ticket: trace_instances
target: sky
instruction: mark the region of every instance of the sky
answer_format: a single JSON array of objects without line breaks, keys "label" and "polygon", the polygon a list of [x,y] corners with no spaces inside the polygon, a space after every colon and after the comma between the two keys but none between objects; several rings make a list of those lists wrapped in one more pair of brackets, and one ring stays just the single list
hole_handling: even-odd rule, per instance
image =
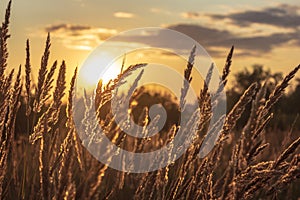
[{"label": "sky", "polygon": [[[95,48],[109,38],[121,32],[137,28],[150,27],[159,27],[171,29],[185,34],[197,41],[209,54],[220,70],[223,66],[226,56],[232,45],[236,46],[232,69],[233,73],[255,64],[261,64],[275,72],[281,72],[286,73],[300,63],[299,55],[300,51],[300,0],[280,1],[270,0],[260,1],[256,0],[250,1],[233,1],[225,0],[221,1],[177,0],[153,0],[149,1],[143,0],[129,0],[125,1],[115,0],[25,0],[14,0],[12,5],[11,32],[12,37],[9,42],[10,57],[9,62],[9,67],[15,67],[25,63],[25,47],[26,39],[30,39],[33,70],[33,73],[37,73],[47,34],[50,31],[52,40],[51,61],[57,60],[59,61],[66,60],[69,78],[76,66],[80,67]],[[149,45],[155,35],[148,34],[138,39],[139,43]],[[7,1],[1,1],[1,13],[3,18]],[[166,44],[173,43],[166,38]],[[162,31],[155,34],[163,34]]]}]

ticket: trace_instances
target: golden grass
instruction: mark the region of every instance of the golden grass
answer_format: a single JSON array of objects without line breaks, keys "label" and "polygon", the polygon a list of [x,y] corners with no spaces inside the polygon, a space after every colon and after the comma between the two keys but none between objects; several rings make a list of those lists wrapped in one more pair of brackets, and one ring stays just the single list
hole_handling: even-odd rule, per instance
[{"label": "golden grass", "polygon": [[[38,75],[38,86],[34,89],[31,81],[30,46],[28,40],[26,44],[25,79],[25,88],[23,92],[21,66],[14,78],[14,70],[7,72],[7,62],[8,54],[7,45],[11,0],[6,11],[5,19],[1,27],[0,38],[0,129],[1,133],[0,160],[0,199],[7,199],[136,199],[237,199],[276,198],[279,194],[292,195],[291,186],[300,176],[300,156],[299,151],[300,137],[293,141],[278,154],[266,152],[272,148],[266,140],[265,134],[267,125],[273,114],[269,111],[279,99],[288,85],[299,69],[300,65],[290,72],[268,97],[263,86],[254,83],[246,90],[237,103],[225,118],[225,123],[222,129],[220,138],[212,151],[204,158],[200,159],[197,155],[204,139],[213,135],[202,136],[204,132],[214,134],[214,131],[205,131],[211,118],[217,96],[224,89],[230,70],[234,47],[229,51],[218,91],[212,98],[208,91],[208,87],[212,73],[212,67],[208,72],[204,86],[199,95],[199,104],[202,114],[199,119],[203,125],[197,128],[198,136],[194,143],[182,157],[173,164],[153,172],[138,174],[131,174],[113,170],[94,159],[85,149],[77,136],[72,116],[73,96],[77,73],[77,68],[72,78],[68,93],[68,100],[66,108],[61,102],[66,92],[66,66],[65,61],[60,65],[57,78],[53,79],[58,63],[56,62],[49,68],[48,64],[51,42],[48,34],[44,53]],[[147,146],[145,141],[132,141],[114,124],[112,115],[108,114],[102,124],[115,143],[124,148],[131,145],[134,150],[146,150]],[[119,77],[105,85],[100,82],[97,89],[98,102],[96,102],[99,112],[104,105],[111,100],[111,92],[122,78],[126,77],[131,72],[146,65],[138,64],[123,69]],[[193,65],[195,47],[193,48],[187,67],[184,73],[187,81],[183,83],[182,94],[179,103],[184,106],[188,83],[192,81],[191,73]],[[250,102],[252,102],[252,110],[246,126],[238,134],[233,131],[237,122]],[[139,118],[139,124],[145,127],[149,124],[148,109],[143,107],[143,113]],[[179,127],[174,123],[168,134],[167,142],[173,139]],[[84,123],[88,122],[90,105],[89,100],[84,99],[87,107]],[[156,139],[152,144],[158,146],[164,142]],[[95,127],[86,127],[87,135]],[[214,128],[221,124],[217,121]],[[50,93],[52,86],[55,92]],[[189,127],[185,127],[185,131],[189,131]]]}]

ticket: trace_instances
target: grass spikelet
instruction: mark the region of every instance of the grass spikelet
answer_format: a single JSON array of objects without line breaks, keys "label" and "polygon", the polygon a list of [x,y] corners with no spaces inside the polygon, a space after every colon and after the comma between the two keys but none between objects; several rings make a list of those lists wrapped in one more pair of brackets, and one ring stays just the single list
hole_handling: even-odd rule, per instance
[{"label": "grass spikelet", "polygon": [[184,77],[185,79],[183,83],[183,88],[181,90],[180,103],[180,107],[183,111],[185,103],[185,98],[187,94],[188,90],[190,86],[188,85],[191,83],[192,79],[191,75],[194,64],[195,54],[196,50],[196,46],[194,46],[191,51],[190,54],[186,69],[185,69],[184,73]]},{"label": "grass spikelet", "polygon": [[257,87],[257,83],[253,83],[253,84],[249,86],[249,87],[240,98],[238,102],[235,105],[227,116],[225,120],[223,131],[222,135],[224,136],[228,134],[232,128],[236,125],[237,121],[241,116],[244,111],[246,106],[253,98],[256,93]]},{"label": "grass spikelet", "polygon": [[212,63],[206,75],[205,81],[204,83],[203,90],[202,88],[200,92],[200,96],[199,100],[200,104],[205,102],[205,98],[207,97],[209,85],[213,74],[214,64],[215,63]]},{"label": "grass spikelet", "polygon": [[221,79],[223,82],[222,84],[225,86],[227,82],[227,78],[230,72],[230,68],[232,63],[232,59],[234,50],[234,46],[232,46],[226,60],[225,65],[223,68],[223,71]]},{"label": "grass spikelet", "polygon": [[283,152],[282,153],[276,160],[273,165],[272,168],[276,168],[277,167],[285,160],[294,152],[296,151],[296,150],[300,144],[300,137],[297,138],[299,139],[297,139]]},{"label": "grass spikelet", "polygon": [[99,104],[98,108],[98,112],[102,106],[106,103],[111,100],[112,95],[112,91],[116,88],[117,84],[119,86],[125,83],[121,80],[126,80],[126,78],[130,76],[134,71],[144,67],[148,64],[144,63],[140,63],[142,64],[131,65],[127,68],[120,74],[119,73],[118,77],[113,80],[110,80],[104,87],[104,89],[100,89],[99,86],[100,86],[102,87],[102,83],[100,80],[101,85],[98,84],[97,91],[101,91],[101,96],[96,97],[96,99],[100,99],[99,103],[97,102]]},{"label": "grass spikelet", "polygon": [[30,103],[31,99],[31,76],[30,78],[31,72],[30,54],[30,45],[29,40],[27,40],[26,45],[26,54],[25,71],[25,80],[26,98],[26,116],[29,116],[31,112],[31,107]]},{"label": "grass spikelet", "polygon": [[213,95],[212,100],[212,101],[214,105],[219,96],[221,94],[225,87],[227,83],[227,78],[230,72],[230,68],[232,63],[232,58],[234,50],[234,46],[233,45],[227,57],[224,68],[223,69],[223,73],[221,77],[220,76],[220,80],[218,88],[215,94]]},{"label": "grass spikelet", "polygon": [[39,105],[42,107],[51,96],[49,92],[50,92],[53,87],[52,85],[53,81],[54,81],[53,76],[57,67],[57,61],[55,61],[52,66],[49,72],[48,72],[45,80],[45,84],[43,86],[42,93],[40,97],[40,100]]},{"label": "grass spikelet", "polygon": [[0,83],[1,83],[0,85],[2,85],[5,75],[4,74],[7,66],[8,52],[7,45],[7,41],[10,36],[8,32],[9,32],[9,29],[8,29],[10,21],[10,17],[11,7],[12,1],[10,0],[7,7],[5,15],[5,18],[0,29]]},{"label": "grass spikelet", "polygon": [[[77,67],[74,72],[73,76],[70,83],[70,87],[69,91],[67,109],[67,114],[66,112],[67,120],[66,127],[70,129],[74,127],[73,119],[72,115],[73,111],[73,98],[74,94],[75,84],[77,73]],[[81,158],[82,156],[80,150],[80,144],[76,133],[74,130],[73,135],[73,137],[72,137],[76,154],[77,155],[76,157],[78,162],[81,169],[83,168],[82,160]]]},{"label": "grass spikelet", "polygon": [[0,156],[1,154],[0,161],[0,196],[2,199],[3,190],[3,186],[4,180],[7,170],[7,160],[8,154],[7,150],[5,146],[6,146],[6,141],[4,141],[1,143]]},{"label": "grass spikelet", "polygon": [[40,112],[41,108],[40,101],[41,95],[42,95],[45,82],[45,79],[48,71],[47,70],[48,61],[50,53],[51,42],[50,38],[50,34],[48,34],[45,47],[44,53],[41,60],[41,66],[39,70],[38,76],[38,80],[37,87],[35,93],[35,98],[33,111],[36,112]]},{"label": "grass spikelet", "polygon": [[58,120],[60,108],[62,103],[62,99],[65,93],[66,85],[65,87],[66,82],[65,80],[66,72],[66,68],[65,61],[63,61],[60,67],[56,83],[56,86],[53,95],[53,102],[51,106],[50,107],[52,110],[52,115],[50,119],[51,122],[55,124]]},{"label": "grass spikelet", "polygon": [[300,64],[296,67],[286,76],[285,77],[280,84],[277,85],[273,92],[270,96],[266,103],[265,104],[264,108],[260,116],[260,118],[264,118],[265,116],[271,108],[280,98],[283,94],[285,90],[289,84],[290,80],[293,78],[300,68]]},{"label": "grass spikelet", "polygon": [[269,143],[265,143],[267,144],[264,144],[260,146],[254,148],[249,152],[248,159],[247,157],[248,162],[251,161],[258,155],[266,148],[269,146]]},{"label": "grass spikelet", "polygon": [[56,83],[56,85],[55,89],[53,93],[53,101],[52,103],[46,111],[42,115],[38,120],[37,124],[35,125],[33,133],[29,136],[29,139],[30,143],[34,144],[37,140],[41,138],[43,133],[44,128],[43,123],[43,119],[47,118],[48,125],[51,125],[51,127],[54,127],[58,121],[59,120],[59,116],[60,110],[62,103],[62,99],[65,93],[65,80],[66,66],[64,61],[63,61],[60,67]]},{"label": "grass spikelet", "polygon": [[71,200],[76,199],[76,187],[75,183],[71,183],[73,184],[69,184],[67,187],[63,197],[64,200]]},{"label": "grass spikelet", "polygon": [[[39,158],[39,164],[40,182],[40,186],[43,200],[44,199],[50,199],[49,192],[48,193],[49,187],[48,183],[49,173],[49,167],[47,161],[47,150],[45,146],[46,145],[48,145],[45,142],[45,136],[42,136],[40,141]],[[44,119],[43,126],[44,130],[42,131],[44,131],[43,135],[46,135],[48,131],[47,123],[47,119],[45,117]]]},{"label": "grass spikelet", "polygon": [[258,135],[262,133],[262,132],[266,127],[267,125],[273,117],[273,113],[271,113],[262,123],[255,131],[253,134],[251,139],[254,140],[258,137]]},{"label": "grass spikelet", "polygon": [[9,92],[8,92],[12,84],[13,77],[14,73],[14,69],[12,69],[9,75],[7,75],[9,76],[5,78],[4,83],[4,84],[1,89],[2,89],[2,91],[1,98],[5,99],[5,97],[9,96]]}]

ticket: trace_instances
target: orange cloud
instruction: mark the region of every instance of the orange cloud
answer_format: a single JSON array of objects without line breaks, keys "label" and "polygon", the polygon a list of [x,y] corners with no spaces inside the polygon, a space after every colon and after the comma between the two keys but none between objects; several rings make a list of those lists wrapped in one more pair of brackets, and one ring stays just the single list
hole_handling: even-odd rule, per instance
[{"label": "orange cloud", "polygon": [[97,46],[102,41],[107,39],[112,36],[116,34],[118,32],[114,29],[110,29],[94,27],[86,25],[69,24],[61,23],[63,24],[48,25],[44,30],[51,33],[52,37],[59,39],[66,48],[81,50],[90,50]]},{"label": "orange cloud", "polygon": [[115,14],[114,12],[114,17],[121,18],[132,18],[136,16],[132,13],[124,12],[116,12]]},{"label": "orange cloud", "polygon": [[181,15],[183,18],[190,19],[198,19],[202,16],[198,13],[196,12],[183,12],[185,13],[181,13]]}]

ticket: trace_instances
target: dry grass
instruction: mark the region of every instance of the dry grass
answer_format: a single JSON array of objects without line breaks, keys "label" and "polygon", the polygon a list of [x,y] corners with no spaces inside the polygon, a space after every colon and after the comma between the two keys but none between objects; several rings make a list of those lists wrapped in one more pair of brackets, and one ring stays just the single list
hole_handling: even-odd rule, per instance
[{"label": "dry grass", "polygon": [[[210,138],[214,132],[205,130],[212,116],[212,110],[218,95],[226,85],[232,60],[233,47],[228,55],[218,91],[215,95],[209,94],[208,87],[212,73],[212,67],[208,72],[204,86],[199,95],[199,104],[202,114],[200,118],[201,126],[197,128],[198,135],[193,144],[183,156],[173,164],[153,172],[141,174],[130,174],[113,170],[95,160],[84,148],[76,133],[72,117],[73,95],[77,72],[76,68],[69,87],[66,107],[61,103],[66,91],[66,65],[63,61],[59,67],[57,79],[53,77],[55,73],[58,63],[48,66],[50,51],[50,34],[47,38],[45,49],[38,75],[38,81],[36,89],[31,81],[30,46],[28,40],[26,44],[25,79],[25,87],[23,91],[21,78],[22,74],[20,67],[15,77],[13,71],[7,72],[7,60],[8,56],[7,43],[11,1],[6,11],[5,19],[1,27],[0,38],[0,123],[1,139],[0,154],[0,199],[126,199],[130,198],[139,199],[255,199],[260,197],[272,199],[277,197],[296,198],[293,194],[293,184],[300,176],[300,156],[299,151],[300,137],[292,141],[287,137],[288,145],[283,147],[280,153],[268,154],[267,150],[273,149],[266,139],[266,127],[273,114],[269,111],[282,95],[291,80],[299,69],[300,65],[290,72],[268,97],[266,96],[265,87],[254,83],[248,88],[227,116],[223,116],[225,123],[221,131],[221,135],[214,148],[205,158],[201,159],[197,156],[201,145],[206,138]],[[127,137],[113,122],[112,116],[108,113],[101,122],[114,142],[123,148],[129,148],[133,151],[146,150],[152,146],[158,147],[173,139],[178,128],[174,123],[164,138],[156,138],[150,145],[145,141],[138,141]],[[145,64],[139,64],[126,68],[122,67],[122,71],[118,78],[105,85],[99,83],[97,93],[99,112],[111,99],[111,92],[119,82],[130,73],[137,69],[145,66]],[[187,83],[192,82],[191,73],[193,68],[194,52],[194,47],[184,74],[187,81],[183,83],[180,105],[184,105],[188,87]],[[252,110],[246,126],[237,134],[233,130],[237,122],[250,102],[252,102]],[[145,127],[150,123],[148,117],[148,108],[142,108],[143,112],[139,117],[138,123]],[[89,112],[91,108],[89,99],[85,99],[86,109],[85,122],[87,134],[95,127],[88,127]],[[135,97],[140,95],[131,91]],[[217,121],[214,128],[221,124]],[[190,127],[186,127],[184,131],[189,131]],[[204,137],[202,133],[210,133]]]}]

